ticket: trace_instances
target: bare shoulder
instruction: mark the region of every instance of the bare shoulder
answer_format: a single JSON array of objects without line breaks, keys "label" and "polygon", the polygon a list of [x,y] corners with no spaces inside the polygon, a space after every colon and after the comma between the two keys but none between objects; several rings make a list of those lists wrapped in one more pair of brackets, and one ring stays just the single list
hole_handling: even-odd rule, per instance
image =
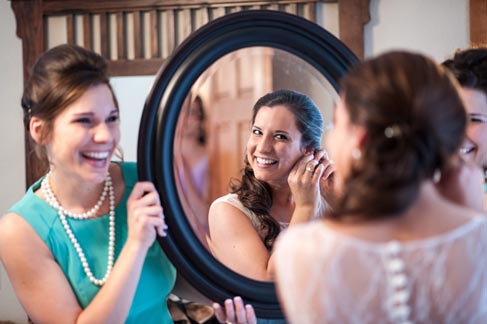
[{"label": "bare shoulder", "polygon": [[209,211],[209,220],[210,237],[218,231],[226,233],[225,236],[239,235],[248,231],[256,232],[251,221],[243,211],[229,203],[222,201],[217,203],[212,204]]},{"label": "bare shoulder", "polygon": [[248,219],[243,212],[238,208],[227,202],[223,201],[218,201],[220,202],[214,203],[210,206],[209,213],[209,219],[210,223],[213,221],[222,221],[226,222],[230,221],[230,222],[241,219]]},{"label": "bare shoulder", "polygon": [[[66,278],[47,245],[30,225],[29,223],[16,213],[8,213],[0,221],[0,259],[5,268],[7,274],[17,296],[25,311],[34,322],[47,322],[51,323],[58,322],[74,322],[77,315],[81,310],[69,284]],[[64,303],[59,303],[60,299]]]},{"label": "bare shoulder", "polygon": [[0,220],[0,258],[4,263],[8,263],[9,259],[13,258],[16,259],[33,256],[51,255],[49,250],[45,244],[26,220],[17,214],[12,212],[4,215]]}]

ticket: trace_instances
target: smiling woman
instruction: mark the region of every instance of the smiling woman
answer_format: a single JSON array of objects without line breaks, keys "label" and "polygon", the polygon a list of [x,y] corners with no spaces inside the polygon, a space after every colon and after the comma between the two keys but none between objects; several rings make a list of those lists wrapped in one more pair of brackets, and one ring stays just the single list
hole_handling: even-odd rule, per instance
[{"label": "smiling woman", "polygon": [[[172,323],[165,299],[175,283],[175,269],[155,241],[157,235],[165,235],[166,226],[158,193],[150,182],[137,182],[135,163],[111,162],[120,138],[118,106],[108,79],[106,62],[100,55],[77,46],[60,45],[44,53],[37,61],[26,85],[22,99],[25,126],[45,163],[48,173],[33,184],[21,200],[16,203],[0,221],[0,257],[21,304],[33,322],[65,322],[88,321],[139,323]],[[62,304],[50,297],[54,295],[63,300]]]},{"label": "smiling woman", "polygon": [[[268,281],[273,280],[272,246],[280,230],[323,215],[326,203],[320,196],[309,195],[321,184],[328,187],[333,171],[333,164],[320,152],[322,129],[322,118],[318,109],[310,99],[304,95],[290,90],[280,90],[264,96],[257,101],[252,111],[252,132],[248,140],[244,171],[240,181],[232,184],[231,193],[219,198],[212,204],[209,214],[209,246],[214,256],[231,269],[243,275],[257,280]],[[299,184],[293,192],[290,188],[288,181]]]}]

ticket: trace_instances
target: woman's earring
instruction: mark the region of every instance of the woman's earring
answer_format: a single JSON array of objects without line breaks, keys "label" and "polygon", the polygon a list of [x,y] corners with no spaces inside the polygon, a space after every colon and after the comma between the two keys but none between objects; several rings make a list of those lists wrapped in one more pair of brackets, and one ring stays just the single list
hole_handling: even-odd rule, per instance
[{"label": "woman's earring", "polygon": [[433,183],[437,184],[438,183],[440,182],[441,178],[441,170],[439,169],[435,169],[434,173],[433,174]]},{"label": "woman's earring", "polygon": [[352,151],[352,158],[355,160],[360,160],[362,156],[362,152],[358,148],[354,148]]}]

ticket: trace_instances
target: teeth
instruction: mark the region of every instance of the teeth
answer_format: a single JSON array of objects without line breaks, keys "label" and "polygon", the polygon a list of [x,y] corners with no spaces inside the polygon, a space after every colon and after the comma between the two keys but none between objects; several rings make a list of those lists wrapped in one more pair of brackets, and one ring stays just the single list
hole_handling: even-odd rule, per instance
[{"label": "teeth", "polygon": [[256,160],[259,164],[265,164],[269,165],[274,163],[276,162],[275,160],[260,158],[261,157],[257,157]]},{"label": "teeth", "polygon": [[88,152],[84,153],[85,156],[96,159],[104,159],[108,157],[109,156],[109,152],[107,151],[103,152]]}]

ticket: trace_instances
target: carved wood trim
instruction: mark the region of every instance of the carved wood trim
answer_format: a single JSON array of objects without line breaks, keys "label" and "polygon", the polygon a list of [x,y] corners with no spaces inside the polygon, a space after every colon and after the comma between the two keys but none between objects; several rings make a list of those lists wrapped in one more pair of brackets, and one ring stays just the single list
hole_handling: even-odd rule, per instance
[{"label": "carved wood trim", "polygon": [[[34,0],[32,1],[12,1],[12,8],[16,17],[16,31],[18,37],[22,39],[23,59],[23,66],[24,86],[29,77],[32,68],[38,56],[45,50],[44,31],[44,24],[42,12],[42,0]],[[28,188],[37,178],[36,177],[44,171],[41,168],[41,164],[38,159],[33,150],[33,145],[29,132],[24,132],[25,144],[25,150],[26,184]]]}]

